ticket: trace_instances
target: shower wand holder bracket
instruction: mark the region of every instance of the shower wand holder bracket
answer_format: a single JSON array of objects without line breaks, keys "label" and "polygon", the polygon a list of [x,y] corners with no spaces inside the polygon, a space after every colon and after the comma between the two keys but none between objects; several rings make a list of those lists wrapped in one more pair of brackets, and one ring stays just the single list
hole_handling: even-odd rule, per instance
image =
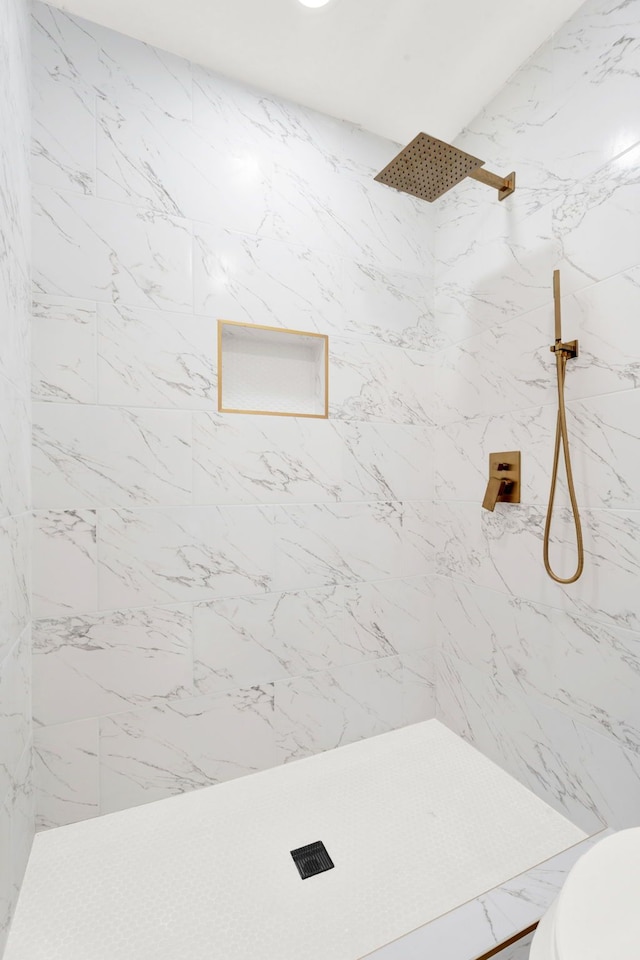
[{"label": "shower wand holder bracket", "polygon": [[558,341],[550,347],[550,352],[556,354],[559,352],[565,353],[567,359],[577,358],[579,354],[578,340],[575,340],[563,343]]}]

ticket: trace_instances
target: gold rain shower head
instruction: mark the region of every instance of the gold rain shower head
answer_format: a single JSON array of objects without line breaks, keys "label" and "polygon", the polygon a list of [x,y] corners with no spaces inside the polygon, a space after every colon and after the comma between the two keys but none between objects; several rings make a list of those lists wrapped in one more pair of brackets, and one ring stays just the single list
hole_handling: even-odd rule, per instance
[{"label": "gold rain shower head", "polygon": [[421,132],[376,176],[375,180],[431,203],[468,176],[498,190],[498,199],[503,200],[515,191],[515,172],[503,178],[483,169],[484,162],[451,145]]}]

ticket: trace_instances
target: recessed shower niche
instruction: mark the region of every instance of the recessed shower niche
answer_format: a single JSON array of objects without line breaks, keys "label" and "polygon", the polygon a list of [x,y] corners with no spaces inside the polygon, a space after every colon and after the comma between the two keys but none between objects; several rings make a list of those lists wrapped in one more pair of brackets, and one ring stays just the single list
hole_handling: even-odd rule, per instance
[{"label": "recessed shower niche", "polygon": [[322,334],[222,320],[218,320],[218,408],[220,412],[328,418],[328,337]]}]

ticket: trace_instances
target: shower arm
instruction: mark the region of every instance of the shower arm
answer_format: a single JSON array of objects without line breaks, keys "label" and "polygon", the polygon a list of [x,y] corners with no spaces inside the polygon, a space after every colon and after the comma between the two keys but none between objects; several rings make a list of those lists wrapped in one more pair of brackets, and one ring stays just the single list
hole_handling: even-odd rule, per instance
[{"label": "shower arm", "polygon": [[478,168],[468,173],[467,176],[477,181],[494,188],[498,191],[498,199],[502,201],[515,192],[516,184],[516,173],[512,172],[505,177],[501,177],[481,167]]}]

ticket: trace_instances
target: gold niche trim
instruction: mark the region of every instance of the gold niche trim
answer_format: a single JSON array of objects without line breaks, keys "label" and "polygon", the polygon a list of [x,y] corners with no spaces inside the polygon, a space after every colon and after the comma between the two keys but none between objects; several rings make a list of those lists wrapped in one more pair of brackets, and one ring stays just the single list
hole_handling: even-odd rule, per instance
[{"label": "gold niche trim", "polygon": [[[217,369],[218,381],[218,412],[252,415],[279,416],[320,419],[328,419],[329,415],[329,339],[328,335],[288,328],[265,325],[253,324],[246,322],[218,319],[217,345],[218,349]],[[240,409],[223,406],[223,329],[227,326],[239,327],[317,339],[324,342],[324,413],[300,413],[293,411],[274,411],[262,409]]]},{"label": "gold niche trim", "polygon": [[538,926],[538,922],[534,923],[502,943],[497,945],[489,951],[479,956],[476,960],[490,960],[495,957],[496,960],[500,960],[499,955],[506,949],[535,931]]}]

